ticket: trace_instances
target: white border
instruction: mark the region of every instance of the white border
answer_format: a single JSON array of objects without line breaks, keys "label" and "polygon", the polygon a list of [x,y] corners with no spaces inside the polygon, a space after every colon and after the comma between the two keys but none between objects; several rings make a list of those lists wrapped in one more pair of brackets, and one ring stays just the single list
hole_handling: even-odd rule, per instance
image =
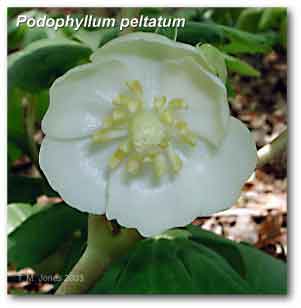
[{"label": "white border", "polygon": [[[254,0],[236,1],[203,1],[199,0],[195,1],[182,0],[166,1],[162,0],[156,1],[119,1],[57,0],[48,1],[28,0],[0,0],[0,36],[1,44],[0,48],[1,56],[0,97],[1,101],[0,120],[0,168],[1,172],[0,181],[0,197],[2,209],[0,225],[2,237],[1,243],[2,247],[0,255],[1,261],[1,303],[7,307],[18,305],[34,307],[52,307],[57,304],[71,304],[72,308],[81,307],[85,304],[90,305],[119,305],[124,308],[141,306],[150,307],[154,305],[164,307],[171,304],[173,308],[182,307],[191,307],[197,305],[209,305],[213,307],[234,308],[243,306],[247,308],[260,304],[266,305],[270,304],[273,308],[293,305],[301,301],[300,285],[298,285],[297,276],[301,277],[300,269],[301,245],[299,237],[301,229],[301,200],[298,188],[300,186],[301,180],[298,176],[301,172],[301,146],[297,139],[301,140],[301,96],[298,97],[301,80],[301,69],[300,64],[301,46],[300,37],[301,26],[300,1],[293,0],[263,1]],[[84,296],[59,298],[54,296],[28,297],[18,297],[6,296],[6,196],[7,192],[6,173],[6,157],[7,153],[6,142],[7,137],[6,128],[6,116],[7,112],[6,101],[6,78],[7,74],[6,47],[6,10],[7,6],[34,7],[52,6],[57,7],[97,7],[106,6],[110,7],[129,6],[168,6],[172,7],[181,6],[199,7],[206,6],[214,7],[219,6],[224,7],[243,6],[247,7],[266,6],[283,6],[288,7],[290,16],[289,65],[289,108],[290,112],[289,121],[290,134],[289,169],[289,253],[290,281],[289,286],[290,294],[286,297],[238,297],[234,296],[228,297],[205,296],[185,297],[181,296],[173,297],[144,297],[140,296],[132,297],[90,297]],[[262,273],[267,276],[270,273]]]}]

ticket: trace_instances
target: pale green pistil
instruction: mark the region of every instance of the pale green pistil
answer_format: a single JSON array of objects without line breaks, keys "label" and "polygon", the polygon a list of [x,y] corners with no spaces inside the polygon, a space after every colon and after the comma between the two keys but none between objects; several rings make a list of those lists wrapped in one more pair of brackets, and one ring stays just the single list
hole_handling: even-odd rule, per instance
[{"label": "pale green pistil", "polygon": [[164,140],[166,140],[166,136],[165,129],[163,125],[160,121],[157,115],[153,112],[142,111],[142,112],[137,114],[133,119],[129,127],[129,131],[133,146],[136,152],[146,155],[151,153],[155,154],[160,150],[160,146],[163,146]]}]

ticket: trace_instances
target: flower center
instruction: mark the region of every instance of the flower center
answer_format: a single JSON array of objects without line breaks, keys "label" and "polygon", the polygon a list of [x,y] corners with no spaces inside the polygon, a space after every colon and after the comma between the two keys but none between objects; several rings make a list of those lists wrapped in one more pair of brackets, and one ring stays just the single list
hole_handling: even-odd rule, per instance
[{"label": "flower center", "polygon": [[195,146],[198,136],[190,130],[188,124],[179,117],[178,111],[188,108],[187,104],[181,99],[177,98],[171,99],[168,103],[166,97],[155,97],[153,103],[152,110],[145,110],[145,105],[142,97],[143,93],[143,89],[139,81],[135,80],[126,83],[128,90],[126,94],[120,94],[112,101],[113,109],[111,113],[102,121],[102,128],[94,133],[92,140],[96,143],[102,143],[111,142],[114,140],[120,140],[120,144],[110,159],[108,164],[111,169],[117,168],[121,163],[125,162],[127,172],[131,174],[138,174],[144,164],[151,164],[156,175],[160,177],[170,169],[176,174],[182,169],[182,161],[179,156],[174,150],[173,146],[173,142],[187,144],[190,146]]},{"label": "flower center", "polygon": [[163,125],[158,117],[154,112],[150,111],[142,111],[133,117],[129,127],[129,132],[131,141],[135,151],[144,155],[151,154],[155,154],[159,152],[161,147],[163,147],[167,137],[165,129]]}]

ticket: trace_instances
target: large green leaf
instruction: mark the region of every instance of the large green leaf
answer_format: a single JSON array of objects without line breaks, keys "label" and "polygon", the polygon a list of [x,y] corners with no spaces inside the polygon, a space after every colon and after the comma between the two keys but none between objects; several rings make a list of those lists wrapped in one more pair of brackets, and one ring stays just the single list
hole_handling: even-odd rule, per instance
[{"label": "large green leaf", "polygon": [[24,176],[8,175],[8,203],[15,203],[22,202],[31,203],[35,203],[37,198],[42,195],[53,196],[57,196],[56,192],[52,190],[48,183],[41,178],[36,178]]},{"label": "large green leaf", "polygon": [[255,293],[262,294],[287,294],[287,269],[285,263],[247,244],[240,244],[239,249],[243,258],[246,269],[246,279],[253,289],[254,287]]},{"label": "large green leaf", "polygon": [[245,277],[246,273],[244,262],[239,250],[235,243],[213,233],[192,225],[188,225],[187,229],[191,234],[193,240],[202,244],[213,250],[220,255],[222,255],[237,272],[243,277]]},{"label": "large green leaf", "polygon": [[8,237],[8,261],[19,269],[25,267],[31,267],[43,261],[48,256],[52,254],[79,229],[85,229],[87,224],[87,215],[76,210],[62,203],[60,204],[55,204],[33,214],[14,230]]},{"label": "large green leaf", "polygon": [[54,80],[66,72],[66,71],[82,62],[86,62],[92,51],[89,47],[80,44],[66,39],[59,39],[51,40],[46,39],[44,40],[40,40],[29,45],[23,50],[15,53],[9,56],[8,65],[8,84],[9,94],[11,89],[18,88],[34,93],[36,93],[41,90],[49,88]]},{"label": "large green leaf", "polygon": [[287,283],[286,264],[283,262],[249,245],[243,243],[239,244],[219,236],[211,232],[206,231],[198,227],[190,225],[188,228],[192,235],[192,239],[197,242],[202,244],[215,251],[226,259],[236,271],[240,273],[252,288],[254,294],[285,294],[287,291]]},{"label": "large green leaf", "polygon": [[171,239],[163,239],[151,239],[145,240],[136,245],[129,255],[113,265],[109,269],[104,275],[103,279],[99,280],[89,293],[96,294],[102,293],[111,294],[244,294],[250,292],[248,284],[232,268],[225,259],[203,245],[197,243],[190,240],[181,238]]}]

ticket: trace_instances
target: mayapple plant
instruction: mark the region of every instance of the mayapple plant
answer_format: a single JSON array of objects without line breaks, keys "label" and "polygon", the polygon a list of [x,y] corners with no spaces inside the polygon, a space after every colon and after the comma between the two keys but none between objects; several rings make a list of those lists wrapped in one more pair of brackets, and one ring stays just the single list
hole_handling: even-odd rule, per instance
[{"label": "mayapple plant", "polygon": [[244,124],[230,115],[225,84],[212,70],[216,63],[211,63],[201,49],[177,42],[156,34],[136,32],[122,36],[109,42],[92,55],[91,62],[72,69],[55,81],[50,90],[50,106],[41,124],[45,135],[40,152],[40,165],[50,184],[70,206],[93,215],[105,215],[108,220],[116,220],[123,227],[135,229],[144,237],[155,236],[171,228],[185,226],[193,221],[196,217],[211,214],[231,206],[239,196],[241,187],[254,170],[256,163],[256,148],[250,133]]}]

